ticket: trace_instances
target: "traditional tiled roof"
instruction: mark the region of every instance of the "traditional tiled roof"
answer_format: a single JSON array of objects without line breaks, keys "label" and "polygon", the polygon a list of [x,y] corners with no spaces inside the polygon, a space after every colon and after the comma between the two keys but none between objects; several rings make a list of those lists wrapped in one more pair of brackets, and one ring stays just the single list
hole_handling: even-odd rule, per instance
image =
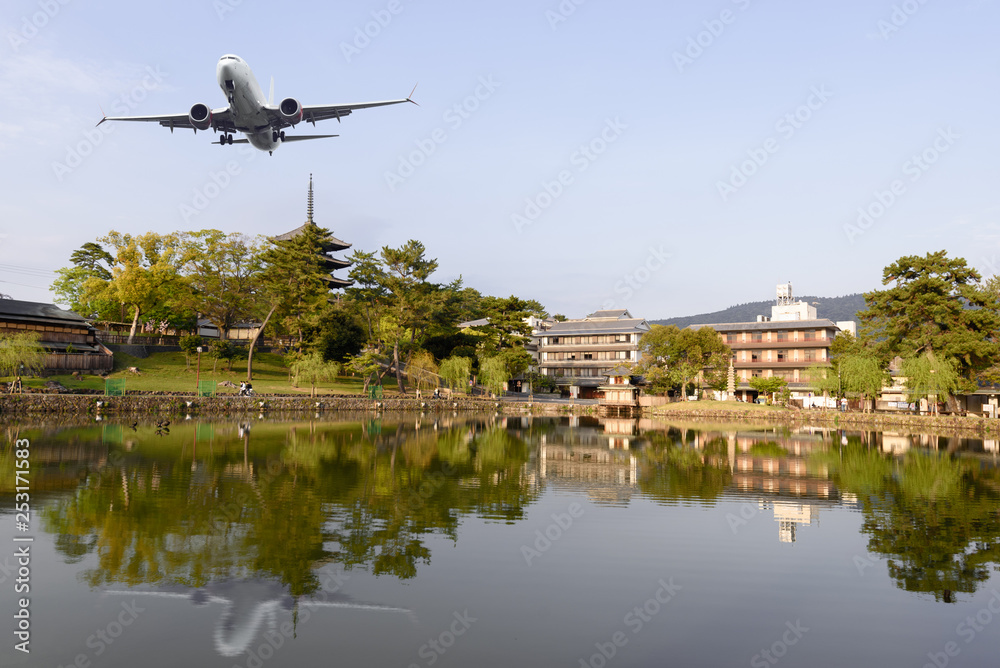
[{"label": "traditional tiled roof", "polygon": [[836,323],[828,319],[817,319],[815,320],[800,320],[778,321],[731,323],[705,324],[690,325],[689,328],[695,329],[710,327],[719,332],[748,331],[762,331],[808,329],[833,328],[839,328]]},{"label": "traditional tiled roof", "polygon": [[7,299],[0,299],[0,320],[9,322],[14,321],[41,323],[66,326],[88,327],[89,323],[82,317],[74,312],[62,309],[53,304],[32,302]]},{"label": "traditional tiled roof", "polygon": [[552,327],[545,332],[545,336],[550,336],[620,333],[644,332],[649,330],[649,326],[645,319],[630,318],[625,319],[579,320],[569,320],[555,323]]},{"label": "traditional tiled roof", "polygon": [[615,309],[613,310],[599,310],[592,313],[587,316],[586,319],[604,319],[608,318],[619,319],[632,319],[631,315],[627,309]]}]

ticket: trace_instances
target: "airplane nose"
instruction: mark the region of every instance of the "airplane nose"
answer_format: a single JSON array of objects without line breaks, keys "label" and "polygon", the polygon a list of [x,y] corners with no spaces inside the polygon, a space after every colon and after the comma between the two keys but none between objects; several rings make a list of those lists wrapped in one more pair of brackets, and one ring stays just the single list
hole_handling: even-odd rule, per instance
[{"label": "airplane nose", "polygon": [[234,80],[234,71],[235,69],[231,61],[220,61],[217,67],[217,79],[221,87],[225,81],[230,81]]}]

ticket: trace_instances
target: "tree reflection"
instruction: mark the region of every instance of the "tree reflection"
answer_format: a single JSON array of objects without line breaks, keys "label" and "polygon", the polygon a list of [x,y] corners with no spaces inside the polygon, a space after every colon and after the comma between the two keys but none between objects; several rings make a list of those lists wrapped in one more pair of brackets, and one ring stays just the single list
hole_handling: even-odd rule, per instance
[{"label": "tree reflection", "polygon": [[[194,426],[176,428],[171,442],[160,440],[108,458],[111,463],[91,473],[74,494],[46,507],[47,530],[57,534],[56,549],[71,563],[94,551],[98,564],[82,575],[94,587],[114,584],[198,587],[225,579],[263,578],[282,582],[292,596],[309,596],[318,590],[317,567],[337,562],[347,569],[358,567],[404,579],[415,577],[419,563],[429,563],[432,554],[424,542],[429,533],[457,539],[460,517],[469,514],[511,522],[522,517],[537,495],[527,471],[528,447],[499,426],[459,421],[448,425],[431,423],[254,425],[252,439],[248,429],[217,427],[208,442],[199,442]],[[191,443],[197,456],[192,462]]]},{"label": "tree reflection", "polygon": [[954,602],[956,593],[974,593],[979,585],[989,579],[991,567],[1000,562],[1000,482],[996,470],[983,469],[976,460],[936,453],[910,452],[903,457],[894,459],[852,441],[840,451],[826,456],[840,490],[858,495],[864,516],[862,531],[869,536],[868,550],[887,558],[889,574],[903,590],[932,594],[937,601]]},{"label": "tree reflection", "polygon": [[639,488],[647,495],[658,500],[675,502],[679,500],[694,499],[705,501],[715,501],[731,483],[732,477],[728,461],[728,440],[722,435],[706,441],[701,449],[696,449],[685,443],[687,435],[676,427],[665,431],[647,432],[648,446],[642,450],[643,467],[639,479]]}]

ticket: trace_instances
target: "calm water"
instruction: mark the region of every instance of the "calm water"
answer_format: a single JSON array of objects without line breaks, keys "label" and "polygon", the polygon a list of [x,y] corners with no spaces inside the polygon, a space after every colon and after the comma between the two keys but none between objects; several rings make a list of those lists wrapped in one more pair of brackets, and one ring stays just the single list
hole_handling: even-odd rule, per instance
[{"label": "calm water", "polygon": [[[0,656],[4,665],[59,666],[765,666],[996,666],[1000,635],[1000,479],[996,442],[941,436],[689,425],[598,419],[512,419],[430,415],[383,419],[227,422],[179,421],[165,429],[104,422],[75,427],[5,428],[3,463],[0,569],[5,637]],[[13,499],[14,437],[31,440],[30,656],[14,650],[15,577]]]}]

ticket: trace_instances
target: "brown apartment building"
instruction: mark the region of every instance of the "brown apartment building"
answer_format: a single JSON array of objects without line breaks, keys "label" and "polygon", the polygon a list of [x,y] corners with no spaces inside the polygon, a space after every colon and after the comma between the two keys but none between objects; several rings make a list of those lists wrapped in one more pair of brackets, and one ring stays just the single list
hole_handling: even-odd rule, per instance
[{"label": "brown apartment building", "polygon": [[853,321],[835,322],[831,320],[818,318],[816,308],[804,302],[792,302],[791,284],[778,285],[778,297],[770,317],[760,316],[756,322],[703,324],[691,327],[713,327],[734,352],[733,364],[737,383],[737,395],[745,399],[752,395],[748,382],[751,377],[781,377],[787,381],[793,397],[806,397],[815,392],[809,383],[806,371],[809,367],[830,365],[829,348],[835,336],[843,330],[856,335],[856,326]]}]

